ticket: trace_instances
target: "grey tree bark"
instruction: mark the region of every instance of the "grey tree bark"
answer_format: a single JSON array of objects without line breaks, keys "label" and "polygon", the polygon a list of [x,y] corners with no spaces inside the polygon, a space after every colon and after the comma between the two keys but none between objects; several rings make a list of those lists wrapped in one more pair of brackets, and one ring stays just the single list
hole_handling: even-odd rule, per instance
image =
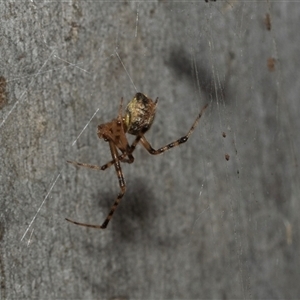
[{"label": "grey tree bark", "polygon": [[[97,299],[296,299],[299,295],[299,178],[298,162],[299,136],[299,26],[300,12],[298,3],[264,1],[258,2],[229,1],[205,2],[109,2],[71,0],[67,2],[24,2],[1,1],[0,126],[0,299]],[[101,172],[67,165],[66,159],[101,165],[111,160],[108,145],[96,137],[96,125],[109,121],[117,115],[120,98],[128,102],[138,90],[154,99],[160,97],[155,123],[147,136],[155,149],[185,135],[204,103],[210,103],[198,126],[188,142],[159,156],[151,156],[141,146],[136,150],[134,164],[122,164],[127,186],[127,192],[107,229],[103,231],[76,226],[65,221],[65,217],[88,223],[102,223],[119,190],[114,168]]]}]

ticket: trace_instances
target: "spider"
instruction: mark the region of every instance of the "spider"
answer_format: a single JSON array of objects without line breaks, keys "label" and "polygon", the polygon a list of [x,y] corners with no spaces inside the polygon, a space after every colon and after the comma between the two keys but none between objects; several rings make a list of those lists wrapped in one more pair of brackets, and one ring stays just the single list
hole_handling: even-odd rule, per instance
[{"label": "spider", "polygon": [[[90,168],[96,170],[105,170],[114,164],[120,187],[120,191],[105,220],[101,225],[97,225],[82,223],[66,218],[66,220],[77,225],[100,229],[105,229],[112,217],[116,209],[124,195],[126,190],[126,186],[121,167],[121,162],[126,163],[133,163],[134,161],[133,153],[138,143],[141,143],[150,154],[155,155],[160,154],[181,144],[186,142],[194,130],[208,104],[203,107],[186,135],[173,142],[168,144],[165,146],[155,150],[146,139],[144,135],[150,128],[154,120],[158,99],[158,98],[154,101],[142,93],[136,93],[136,94],[126,107],[125,116],[122,115],[123,98],[121,98],[118,116],[110,122],[98,126],[97,134],[99,138],[109,143],[110,151],[112,156],[112,160],[102,166],[93,165],[72,161],[66,161],[76,166]],[[126,135],[126,132],[137,137],[130,146],[129,144]]]}]

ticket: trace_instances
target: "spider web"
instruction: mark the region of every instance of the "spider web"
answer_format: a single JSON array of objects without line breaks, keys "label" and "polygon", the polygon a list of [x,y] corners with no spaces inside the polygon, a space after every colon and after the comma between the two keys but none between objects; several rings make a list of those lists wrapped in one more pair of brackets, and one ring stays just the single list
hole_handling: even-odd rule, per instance
[{"label": "spider web", "polygon": [[[299,176],[298,172],[299,126],[298,82],[299,14],[298,1],[119,1],[114,2],[73,0],[64,2],[52,1],[0,2],[1,21],[0,98],[0,200],[0,292],[1,298],[41,298],[162,299],[245,299],[252,298],[293,299],[299,295],[299,217]],[[122,166],[128,189],[106,231],[93,230],[66,223],[65,217],[93,224],[102,224],[119,190],[114,168],[101,172],[67,165],[66,159],[101,165],[111,160],[108,145],[96,137],[96,126],[109,121],[117,115],[120,98],[126,103],[133,97],[137,90],[159,100],[155,122],[146,136],[154,148],[158,148],[186,134],[204,103],[210,104],[188,142],[159,156],[151,156],[140,146],[135,152],[135,163]]]}]

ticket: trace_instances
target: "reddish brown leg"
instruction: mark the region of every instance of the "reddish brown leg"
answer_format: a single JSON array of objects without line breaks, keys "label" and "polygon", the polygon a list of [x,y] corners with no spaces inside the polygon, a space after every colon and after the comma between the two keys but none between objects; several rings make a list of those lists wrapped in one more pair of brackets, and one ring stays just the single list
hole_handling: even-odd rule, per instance
[{"label": "reddish brown leg", "polygon": [[154,149],[146,139],[143,135],[140,140],[140,141],[145,148],[150,154],[155,155],[160,154],[183,143],[187,142],[188,139],[193,132],[199,121],[205,109],[207,108],[208,104],[206,104],[201,110],[199,114],[195,120],[187,134],[179,139],[171,143],[156,150]]},{"label": "reddish brown leg", "polygon": [[[132,163],[134,162],[134,157],[132,155],[133,151],[135,150],[136,146],[140,140],[142,136],[138,136],[134,141],[130,147],[130,153],[124,153],[119,156],[118,157],[118,158],[121,162]],[[101,170],[104,170],[110,167],[114,162],[114,160],[111,160],[111,161],[102,166],[101,165]],[[128,159],[124,159],[127,155],[128,157]]]},{"label": "reddish brown leg", "polygon": [[[110,166],[114,164],[114,160],[111,160],[111,161],[101,166],[88,164],[75,161],[66,161],[69,163],[74,165],[75,166],[84,167],[89,168],[95,170],[103,170],[103,171],[110,167]],[[134,161],[134,157],[131,154],[129,155],[126,153],[124,153],[120,155],[119,154],[118,159],[122,162],[131,163]],[[129,158],[127,159],[126,160],[126,156],[129,156]]]},{"label": "reddish brown leg", "polygon": [[118,153],[116,147],[113,143],[113,142],[109,141],[110,148],[112,156],[114,163],[115,169],[117,173],[120,189],[120,191],[113,205],[112,206],[110,211],[102,225],[97,225],[82,223],[75,221],[66,218],[66,220],[77,225],[93,228],[100,229],[105,229],[113,215],[113,214],[122,198],[124,195],[126,190],[126,186],[125,182],[121,168],[120,162],[118,157]]}]

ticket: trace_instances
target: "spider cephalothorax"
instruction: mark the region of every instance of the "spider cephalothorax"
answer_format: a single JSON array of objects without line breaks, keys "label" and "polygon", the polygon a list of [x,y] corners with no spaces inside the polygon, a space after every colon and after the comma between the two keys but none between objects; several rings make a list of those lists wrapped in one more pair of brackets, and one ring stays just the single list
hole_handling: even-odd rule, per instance
[{"label": "spider cephalothorax", "polygon": [[[102,138],[109,143],[112,160],[101,167],[96,165],[92,165],[73,161],[67,161],[77,166],[81,166],[97,170],[105,170],[114,164],[118,178],[120,189],[120,191],[108,215],[102,225],[96,225],[81,223],[68,219],[66,220],[75,224],[88,227],[105,229],[120,201],[124,195],[126,190],[126,186],[121,167],[121,162],[132,163],[134,160],[133,153],[138,143],[140,142],[150,154],[155,155],[162,153],[187,141],[194,130],[207,106],[206,104],[200,112],[187,134],[179,139],[165,146],[155,150],[146,139],[144,135],[150,128],[154,120],[158,98],[155,102],[145,95],[141,93],[137,93],[133,99],[129,103],[126,108],[125,115],[122,115],[122,109],[123,99],[121,98],[119,109],[118,117],[107,123],[99,125],[97,134],[99,138]],[[128,133],[136,136],[134,141],[130,146],[125,133]]]}]

